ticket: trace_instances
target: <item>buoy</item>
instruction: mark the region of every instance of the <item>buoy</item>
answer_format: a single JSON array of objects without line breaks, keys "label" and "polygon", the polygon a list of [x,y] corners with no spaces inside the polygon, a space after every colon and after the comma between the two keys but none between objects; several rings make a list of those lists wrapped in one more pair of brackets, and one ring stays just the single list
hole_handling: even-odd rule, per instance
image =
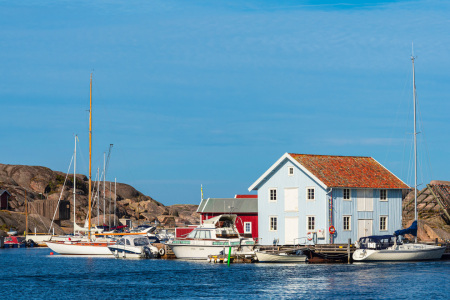
[{"label": "buoy", "polygon": [[53,255],[55,253],[51,252],[50,251],[50,255]]}]

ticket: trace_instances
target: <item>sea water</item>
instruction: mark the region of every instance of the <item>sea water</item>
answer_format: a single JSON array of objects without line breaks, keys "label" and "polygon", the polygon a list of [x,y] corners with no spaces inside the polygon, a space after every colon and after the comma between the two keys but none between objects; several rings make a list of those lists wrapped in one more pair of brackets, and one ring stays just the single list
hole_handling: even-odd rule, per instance
[{"label": "sea water", "polygon": [[317,299],[450,299],[450,261],[385,263],[323,264],[267,264],[259,263],[230,265],[200,261],[164,260],[160,259],[136,260],[90,257],[78,257],[51,255],[48,248],[29,248],[27,249],[0,249],[1,286],[0,291],[0,299],[23,299],[27,298],[42,299],[177,299],[205,298],[226,299],[269,299],[282,298]]}]

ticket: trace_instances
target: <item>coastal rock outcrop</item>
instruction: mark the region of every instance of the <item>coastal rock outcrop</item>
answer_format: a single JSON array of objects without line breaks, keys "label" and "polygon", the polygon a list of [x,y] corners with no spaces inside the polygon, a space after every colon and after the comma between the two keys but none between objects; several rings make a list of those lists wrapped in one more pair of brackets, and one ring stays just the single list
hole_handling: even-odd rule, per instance
[{"label": "coastal rock outcrop", "polygon": [[[68,232],[73,225],[73,173],[69,175],[40,166],[12,165],[0,164],[0,189],[7,190],[11,195],[8,202],[9,212],[2,212],[0,224],[2,230],[9,230],[11,226],[21,233],[25,230],[25,220],[18,216],[9,219],[8,214],[19,213],[24,216],[26,198],[29,206],[29,216],[37,212],[32,203],[37,200],[54,201],[55,204],[59,199],[70,201],[70,218],[56,223]],[[175,224],[198,224],[199,217],[196,211],[198,205],[183,205],[165,206],[151,197],[143,194],[130,185],[122,183],[117,183],[115,192],[113,182],[105,182],[105,193],[106,203],[103,202],[103,182],[100,182],[100,191],[98,191],[98,182],[93,181],[92,211],[93,223],[103,225],[104,218],[106,224],[114,218],[102,217],[104,213],[108,216],[110,214],[114,215],[114,197],[116,201],[116,214],[118,218],[128,218],[132,220],[139,220],[139,223],[160,221],[162,215],[167,214],[171,216]],[[76,197],[76,222],[83,226],[88,213],[88,179],[85,175],[77,174],[75,191]],[[37,231],[45,232],[45,226]],[[101,218],[96,218],[100,212]]]}]

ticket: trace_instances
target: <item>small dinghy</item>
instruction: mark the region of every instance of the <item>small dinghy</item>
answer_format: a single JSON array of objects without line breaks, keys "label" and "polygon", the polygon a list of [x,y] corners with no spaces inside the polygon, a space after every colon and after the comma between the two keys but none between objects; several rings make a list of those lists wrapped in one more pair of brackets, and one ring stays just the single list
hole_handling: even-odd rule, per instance
[{"label": "small dinghy", "polygon": [[259,262],[264,263],[289,263],[306,262],[307,258],[307,257],[301,250],[297,250],[293,252],[269,252],[271,251],[255,252],[255,253]]}]

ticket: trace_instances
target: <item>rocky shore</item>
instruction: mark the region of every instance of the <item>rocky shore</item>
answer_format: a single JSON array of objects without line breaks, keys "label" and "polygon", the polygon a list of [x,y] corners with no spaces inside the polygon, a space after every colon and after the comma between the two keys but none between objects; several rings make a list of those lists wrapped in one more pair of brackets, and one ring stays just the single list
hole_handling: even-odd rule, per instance
[{"label": "rocky shore", "polygon": [[[67,176],[63,173],[40,166],[12,165],[0,164],[0,190],[7,190],[11,195],[9,199],[9,210],[0,211],[0,234],[4,234],[12,227],[22,234],[25,230],[25,207],[26,199],[29,204],[28,221],[28,230],[33,233],[36,227],[36,232],[46,232],[50,226],[51,219],[37,214],[32,202],[65,200],[70,201],[70,219],[57,222],[55,233],[63,233],[64,229],[69,232],[73,222],[73,174]],[[127,218],[140,223],[165,223],[169,226],[194,224],[198,223],[199,216],[196,212],[198,205],[178,205],[166,206],[149,196],[143,194],[131,186],[123,183],[117,183],[116,198],[116,214],[118,218]],[[77,223],[83,226],[88,210],[88,178],[84,175],[76,174],[76,206],[75,210]],[[106,182],[106,199],[111,198],[113,203],[115,198],[114,187],[114,181],[111,185],[113,190],[109,190],[110,182]],[[106,209],[106,225],[111,219],[108,214],[113,215],[113,205],[110,212],[107,202]],[[98,209],[103,217],[103,205],[101,204]],[[93,207],[94,216],[97,211],[97,207]],[[104,223],[101,216],[100,221]]]}]

